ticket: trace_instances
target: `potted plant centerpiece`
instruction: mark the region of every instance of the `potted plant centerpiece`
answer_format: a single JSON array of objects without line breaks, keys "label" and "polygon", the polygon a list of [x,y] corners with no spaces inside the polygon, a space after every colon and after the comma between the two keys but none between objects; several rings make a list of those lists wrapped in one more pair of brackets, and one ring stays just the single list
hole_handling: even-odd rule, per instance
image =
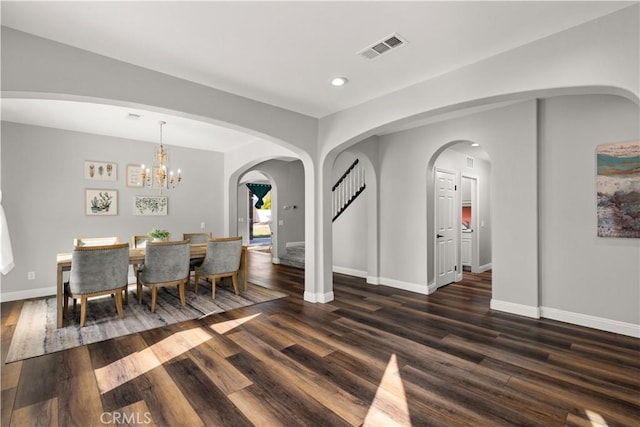
[{"label": "potted plant centerpiece", "polygon": [[157,228],[153,228],[149,234],[149,235],[152,239],[152,241],[168,241],[168,240],[170,236],[170,232],[166,230],[162,230]]}]

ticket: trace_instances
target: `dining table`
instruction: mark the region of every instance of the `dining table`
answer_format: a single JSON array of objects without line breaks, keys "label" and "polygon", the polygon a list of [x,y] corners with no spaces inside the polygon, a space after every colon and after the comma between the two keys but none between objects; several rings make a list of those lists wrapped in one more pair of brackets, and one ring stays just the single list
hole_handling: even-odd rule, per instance
[{"label": "dining table", "polygon": [[[64,281],[63,272],[71,270],[72,253],[60,253],[56,255],[57,263],[57,327],[61,328],[63,324]],[[241,287],[245,292],[247,289],[248,265],[248,247],[243,245],[242,248],[239,275],[238,279]],[[204,259],[207,249],[207,243],[195,243],[190,245],[190,260]],[[145,258],[145,248],[129,248],[129,265],[139,265],[143,263]]]}]

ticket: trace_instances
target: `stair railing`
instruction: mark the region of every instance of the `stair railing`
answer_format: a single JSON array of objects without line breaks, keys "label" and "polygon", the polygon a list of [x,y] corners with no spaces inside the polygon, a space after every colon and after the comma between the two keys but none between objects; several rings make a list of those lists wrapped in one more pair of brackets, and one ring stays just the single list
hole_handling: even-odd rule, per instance
[{"label": "stair railing", "polygon": [[332,189],[332,213],[333,221],[335,221],[359,195],[363,192],[366,187],[365,182],[365,173],[364,169],[360,164],[357,158],[335,184]]}]

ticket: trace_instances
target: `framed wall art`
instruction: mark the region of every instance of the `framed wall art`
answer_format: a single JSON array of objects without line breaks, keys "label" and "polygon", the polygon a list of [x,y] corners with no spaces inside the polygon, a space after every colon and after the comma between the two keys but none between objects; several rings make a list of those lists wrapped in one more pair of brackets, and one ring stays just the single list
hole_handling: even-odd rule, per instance
[{"label": "framed wall art", "polygon": [[84,178],[88,180],[99,181],[117,181],[117,164],[113,162],[91,161],[84,161]]},{"label": "framed wall art", "polygon": [[625,142],[599,145],[596,149],[597,160],[597,236],[605,237],[640,238],[640,141]]},{"label": "framed wall art", "polygon": [[85,214],[91,216],[114,216],[118,214],[118,191],[113,189],[85,189]]},{"label": "framed wall art", "polygon": [[135,196],[134,205],[134,215],[156,215],[156,216],[168,214],[168,196]]},{"label": "framed wall art", "polygon": [[143,187],[142,170],[140,165],[127,165],[126,170],[126,187],[132,187],[139,188]]}]

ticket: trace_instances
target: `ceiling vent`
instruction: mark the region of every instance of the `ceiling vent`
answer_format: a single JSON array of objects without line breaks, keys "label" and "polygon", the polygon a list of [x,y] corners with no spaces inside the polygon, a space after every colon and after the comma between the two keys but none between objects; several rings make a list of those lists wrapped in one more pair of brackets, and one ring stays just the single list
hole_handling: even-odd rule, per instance
[{"label": "ceiling vent", "polygon": [[394,33],[377,42],[358,52],[357,54],[367,59],[373,59],[394,49],[401,47],[408,43],[408,41],[398,34]]},{"label": "ceiling vent", "polygon": [[472,157],[467,156],[466,159],[466,164],[467,168],[474,168],[474,158]]}]

